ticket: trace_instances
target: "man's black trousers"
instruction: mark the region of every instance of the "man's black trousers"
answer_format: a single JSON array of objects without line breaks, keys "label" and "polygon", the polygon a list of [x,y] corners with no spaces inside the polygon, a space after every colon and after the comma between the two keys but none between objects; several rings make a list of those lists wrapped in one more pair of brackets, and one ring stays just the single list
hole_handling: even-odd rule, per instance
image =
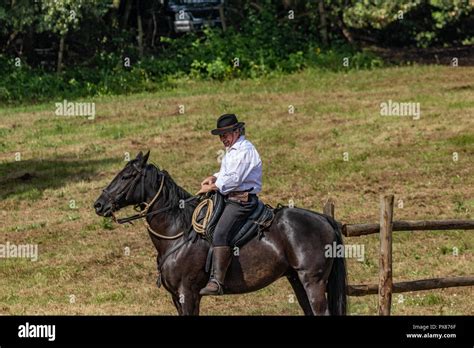
[{"label": "man's black trousers", "polygon": [[224,210],[216,226],[213,237],[213,246],[226,246],[230,244],[231,239],[238,228],[244,224],[248,217],[253,211],[258,203],[258,197],[254,194],[249,194],[249,201],[241,203],[226,198]]}]

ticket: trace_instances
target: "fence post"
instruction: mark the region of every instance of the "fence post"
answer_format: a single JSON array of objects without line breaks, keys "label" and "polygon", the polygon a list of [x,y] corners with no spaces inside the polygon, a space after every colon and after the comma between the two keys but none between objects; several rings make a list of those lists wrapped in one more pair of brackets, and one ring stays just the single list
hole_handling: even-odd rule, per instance
[{"label": "fence post", "polygon": [[335,207],[335,205],[333,200],[329,198],[327,202],[324,204],[323,211],[324,214],[332,217],[333,219],[335,216],[335,211],[334,213]]},{"label": "fence post", "polygon": [[380,248],[379,271],[379,285],[378,289],[379,297],[378,309],[379,315],[383,315],[385,316],[390,315],[391,307],[392,288],[393,284],[392,275],[392,230],[393,218],[394,196],[392,195],[381,196],[380,225]]}]

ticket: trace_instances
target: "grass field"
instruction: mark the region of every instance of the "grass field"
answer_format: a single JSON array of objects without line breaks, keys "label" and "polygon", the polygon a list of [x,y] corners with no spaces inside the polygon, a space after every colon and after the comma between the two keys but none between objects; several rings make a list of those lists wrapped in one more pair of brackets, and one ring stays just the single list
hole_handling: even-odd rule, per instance
[{"label": "grass field", "polygon": [[[179,81],[174,88],[157,93],[94,99],[97,118],[55,116],[55,101],[41,105],[0,109],[0,243],[39,244],[39,257],[36,262],[18,258],[0,259],[0,314],[176,314],[168,293],[156,287],[155,251],[141,222],[131,226],[118,226],[95,215],[92,205],[102,189],[124,165],[125,152],[134,157],[138,151],[151,149],[151,161],[166,169],[181,186],[194,193],[202,179],[218,169],[219,141],[208,133],[223,112],[235,112],[247,125],[247,136],[257,147],[264,163],[264,186],[261,199],[273,205],[293,201],[295,205],[320,211],[324,201],[331,196],[336,202],[336,218],[344,223],[378,222],[379,194],[394,193],[396,202],[395,219],[473,218],[474,203],[474,68],[430,66],[416,66],[336,73],[308,70],[296,74],[259,80],[216,82]],[[394,281],[473,274],[473,233],[469,231],[394,233]],[[282,279],[265,289],[251,294],[202,299],[201,313],[211,315],[294,315],[302,313],[286,280]],[[474,314],[473,287],[394,294],[392,313],[405,315]],[[349,284],[378,282],[378,235],[357,238],[345,238],[345,243],[365,245],[365,261],[348,260]],[[380,103],[389,101],[421,103],[421,119],[380,115]],[[350,315],[376,315],[377,296],[350,297]],[[289,105],[295,106],[294,114],[289,113]],[[179,105],[184,105],[184,114],[179,113]]]}]

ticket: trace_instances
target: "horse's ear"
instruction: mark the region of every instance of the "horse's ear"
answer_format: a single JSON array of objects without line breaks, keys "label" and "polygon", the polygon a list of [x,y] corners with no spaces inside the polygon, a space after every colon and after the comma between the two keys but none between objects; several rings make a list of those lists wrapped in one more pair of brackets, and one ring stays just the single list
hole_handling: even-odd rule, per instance
[{"label": "horse's ear", "polygon": [[141,161],[143,158],[143,152],[141,151],[137,154],[136,159]]},{"label": "horse's ear", "polygon": [[150,150],[148,150],[148,151],[144,156],[142,162],[144,166],[147,162],[150,154]]}]

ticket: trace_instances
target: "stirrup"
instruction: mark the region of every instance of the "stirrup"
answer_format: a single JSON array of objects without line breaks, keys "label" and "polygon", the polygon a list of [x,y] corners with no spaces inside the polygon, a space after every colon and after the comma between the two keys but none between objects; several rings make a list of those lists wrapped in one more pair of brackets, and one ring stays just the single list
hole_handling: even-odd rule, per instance
[{"label": "stirrup", "polygon": [[208,282],[204,288],[200,290],[206,289],[208,284],[212,282],[213,283],[217,285],[217,295],[223,295],[223,285],[218,281],[214,278],[210,278]]},{"label": "stirrup", "polygon": [[223,284],[222,284],[218,281],[215,279],[213,279],[209,280],[217,284],[218,288],[218,291],[217,291],[219,295],[223,295],[224,290],[223,288]]}]

